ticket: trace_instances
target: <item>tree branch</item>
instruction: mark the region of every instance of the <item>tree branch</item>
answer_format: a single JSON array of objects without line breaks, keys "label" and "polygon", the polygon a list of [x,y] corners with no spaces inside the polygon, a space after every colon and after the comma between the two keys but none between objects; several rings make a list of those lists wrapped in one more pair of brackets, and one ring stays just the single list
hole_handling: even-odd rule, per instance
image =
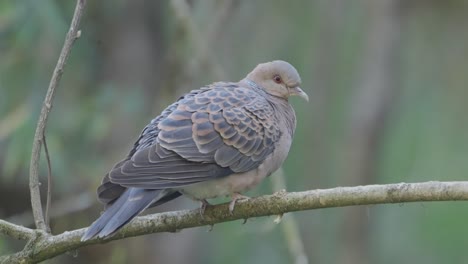
[{"label": "tree branch", "polygon": [[52,103],[56,88],[61,78],[65,64],[68,58],[73,44],[80,34],[78,28],[86,0],[77,0],[76,6],[72,21],[56,66],[53,73],[40,114],[33,142],[32,153],[30,167],[30,177],[29,181],[32,209],[37,229],[48,230],[44,218],[41,201],[39,175],[39,163],[42,140],[44,136],[47,121],[49,113],[52,107]]},{"label": "tree branch", "polygon": [[19,240],[27,240],[32,238],[34,233],[34,230],[21,226],[13,224],[9,222],[0,219],[0,234],[3,234]]},{"label": "tree branch", "polygon": [[36,234],[32,236],[30,230],[0,220],[0,232],[18,238],[33,237],[23,251],[11,255],[0,257],[0,263],[36,263],[84,246],[94,244],[102,244],[114,240],[153,233],[166,232],[175,232],[187,228],[209,225],[241,219],[282,214],[290,212],[324,208],[340,207],[356,205],[364,205],[411,202],[468,200],[468,181],[461,182],[441,182],[407,183],[346,187],[290,193],[282,192],[255,198],[245,201],[239,201],[232,215],[228,211],[227,203],[206,208],[204,219],[200,215],[198,209],[162,213],[139,217],[118,232],[115,236],[105,239],[94,239],[83,242],[79,240],[86,229],[69,231],[54,236],[46,234],[38,230],[32,231]]}]

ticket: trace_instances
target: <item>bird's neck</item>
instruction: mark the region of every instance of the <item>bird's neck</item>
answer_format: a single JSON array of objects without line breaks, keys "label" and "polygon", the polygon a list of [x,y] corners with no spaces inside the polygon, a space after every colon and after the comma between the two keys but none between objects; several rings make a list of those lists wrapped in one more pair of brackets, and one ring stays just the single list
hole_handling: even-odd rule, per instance
[{"label": "bird's neck", "polygon": [[257,91],[261,91],[263,93],[265,92],[263,88],[255,82],[248,78],[245,78],[239,82],[242,86],[248,87],[252,89]]},{"label": "bird's neck", "polygon": [[289,103],[287,99],[269,94],[259,85],[253,81],[247,78],[246,78],[238,82],[242,85],[250,88],[254,90],[258,93],[264,96],[270,103],[275,110],[275,114],[277,115],[277,119],[285,123],[280,125],[286,126],[291,137],[293,136],[295,131],[296,125],[296,119],[295,112],[293,108]]},{"label": "bird's neck", "polygon": [[293,108],[289,103],[288,101],[282,98],[270,95],[269,94],[269,98],[267,98],[271,104],[275,109],[275,113],[277,116],[277,120],[278,120],[284,124],[279,124],[285,126],[291,137],[295,136],[294,135],[295,130],[296,126],[296,117],[295,112]]}]

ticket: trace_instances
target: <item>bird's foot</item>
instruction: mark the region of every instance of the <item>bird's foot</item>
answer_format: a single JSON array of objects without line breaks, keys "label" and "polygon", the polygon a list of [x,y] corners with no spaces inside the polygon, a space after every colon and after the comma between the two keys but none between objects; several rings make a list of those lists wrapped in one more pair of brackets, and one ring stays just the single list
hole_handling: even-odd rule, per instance
[{"label": "bird's foot", "polygon": [[229,205],[229,211],[232,216],[234,209],[235,205],[238,200],[246,200],[250,199],[250,197],[242,195],[238,193],[233,193],[231,196],[231,201]]},{"label": "bird's foot", "polygon": [[211,205],[206,199],[204,199],[199,202],[201,202],[200,213],[201,218],[204,219],[204,215],[205,211],[208,206],[212,206]]}]

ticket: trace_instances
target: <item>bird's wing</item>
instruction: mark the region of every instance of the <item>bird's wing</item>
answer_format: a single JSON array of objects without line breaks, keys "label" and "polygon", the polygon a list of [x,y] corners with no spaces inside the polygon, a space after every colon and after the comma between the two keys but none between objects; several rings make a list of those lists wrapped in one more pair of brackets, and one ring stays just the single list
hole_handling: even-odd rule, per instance
[{"label": "bird's wing", "polygon": [[229,175],[233,173],[244,172],[257,168],[274,149],[281,133],[274,116],[274,109],[266,99],[258,93],[246,88],[240,87],[234,83],[217,83],[207,88],[194,91],[183,97],[164,111],[145,128],[127,160],[120,163],[109,173],[110,182],[126,187],[136,187],[148,189],[155,189],[176,188]]}]

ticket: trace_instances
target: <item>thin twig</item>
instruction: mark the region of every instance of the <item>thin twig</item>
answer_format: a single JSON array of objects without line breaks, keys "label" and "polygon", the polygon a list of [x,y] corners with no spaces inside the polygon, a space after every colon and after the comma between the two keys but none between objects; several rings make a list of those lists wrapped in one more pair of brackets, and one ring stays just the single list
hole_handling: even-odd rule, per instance
[{"label": "thin twig", "polygon": [[[440,201],[468,201],[468,181],[459,182],[439,182],[405,183],[382,185],[373,185],[350,187],[339,187],[331,189],[317,190],[290,193],[282,192],[241,201],[236,204],[236,209],[231,215],[228,209],[229,203],[207,207],[203,217],[199,213],[199,209],[169,212],[138,217],[111,237],[104,239],[93,239],[83,242],[80,239],[86,228],[65,232],[58,235],[47,235],[39,236],[29,242],[29,246],[22,251],[11,255],[0,257],[0,263],[36,263],[84,246],[94,244],[103,244],[114,240],[154,233],[165,232],[175,232],[183,229],[201,226],[209,226],[219,223],[256,217],[284,214],[290,212],[315,209],[361,205],[369,205],[393,203],[399,204],[409,202]],[[0,221],[0,232],[9,235],[13,231],[4,231],[4,221]],[[14,225],[7,223],[7,227],[16,231]]]},{"label": "thin twig", "polygon": [[52,107],[52,103],[56,89],[62,76],[65,64],[68,58],[73,44],[80,35],[78,28],[86,1],[87,0],[77,0],[77,2],[71,24],[56,66],[53,73],[40,114],[34,138],[33,143],[30,167],[30,177],[29,181],[32,209],[37,229],[38,228],[46,231],[47,227],[44,218],[41,201],[39,175],[39,163],[42,140],[44,137],[48,116]]},{"label": "thin twig", "polygon": [[[281,220],[280,224],[281,224],[282,229],[290,254],[293,258],[295,264],[308,264],[309,260],[305,251],[303,242],[300,234],[300,230],[294,215],[288,215],[287,217],[283,217],[281,214],[277,219]],[[286,190],[286,184],[284,172],[283,168],[280,168],[275,174],[271,176],[271,179],[274,191]]]},{"label": "thin twig", "polygon": [[47,232],[49,233],[51,232],[50,225],[50,214],[49,216],[51,204],[52,188],[52,173],[50,157],[48,149],[45,135],[43,135],[43,139],[42,139],[44,147],[44,151],[45,151],[48,168],[47,185],[47,196],[45,214],[45,224],[47,228]]}]

